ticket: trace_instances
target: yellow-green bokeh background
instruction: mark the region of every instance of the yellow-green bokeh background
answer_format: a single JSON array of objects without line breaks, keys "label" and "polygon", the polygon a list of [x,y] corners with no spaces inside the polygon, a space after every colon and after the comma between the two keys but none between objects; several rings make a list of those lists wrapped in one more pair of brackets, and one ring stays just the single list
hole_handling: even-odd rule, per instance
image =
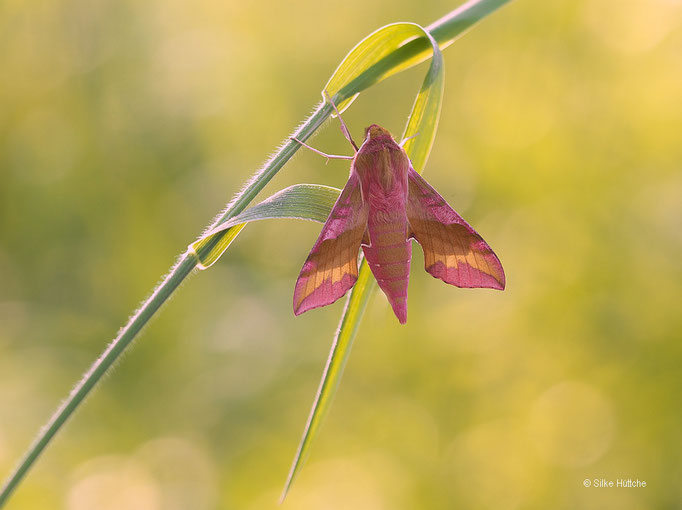
[{"label": "yellow-green bokeh background", "polygon": [[[446,83],[440,130],[424,175],[496,250],[507,272],[507,291],[463,290],[441,284],[423,271],[421,250],[415,247],[407,326],[399,325],[381,294],[370,303],[333,408],[283,509],[605,509],[673,508],[682,504],[682,420],[680,409],[682,350],[682,2],[673,0],[513,1],[445,51]],[[319,90],[346,52],[372,30],[393,21],[433,22],[458,3],[350,0],[335,5],[306,0],[296,2],[9,0],[0,5],[0,473],[3,479],[47,417],[173,261],[319,99]],[[189,281],[46,451],[7,507],[14,509],[274,509],[314,395],[342,303],[295,318],[290,307],[294,280],[320,228],[312,223],[275,221],[248,226],[219,264]],[[421,66],[366,91],[344,117],[357,137],[370,122],[400,133],[426,67]],[[301,152],[272,182],[269,193],[298,181],[342,186],[348,164]],[[328,124],[311,143],[328,152],[350,152],[335,124]],[[644,479],[647,488],[584,488],[584,479]]]}]

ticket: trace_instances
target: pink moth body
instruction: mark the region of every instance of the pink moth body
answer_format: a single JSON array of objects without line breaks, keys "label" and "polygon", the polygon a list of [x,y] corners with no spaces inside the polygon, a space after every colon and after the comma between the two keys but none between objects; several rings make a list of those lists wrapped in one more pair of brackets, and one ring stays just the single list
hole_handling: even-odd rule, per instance
[{"label": "pink moth body", "polygon": [[361,246],[369,266],[380,287],[388,299],[400,323],[407,321],[407,294],[411,256],[411,238],[416,239],[423,248],[426,272],[448,284],[469,288],[484,287],[502,290],[505,286],[505,275],[498,258],[481,236],[453,210],[436,190],[413,169],[407,155],[386,130],[376,124],[366,128],[365,140],[353,159],[349,179],[332,210],[300,273],[294,292],[294,313],[298,315],[308,310],[333,303],[353,286],[358,276],[358,252]]},{"label": "pink moth body", "polygon": [[411,243],[408,239],[408,224],[406,210],[408,194],[408,173],[410,162],[404,151],[393,139],[389,132],[376,125],[371,125],[366,131],[368,136],[359,151],[350,171],[357,173],[361,183],[363,200],[369,206],[367,227],[369,239],[364,240],[362,247],[370,268],[380,287],[387,297],[399,321],[404,324],[407,319],[407,293],[411,255]]}]

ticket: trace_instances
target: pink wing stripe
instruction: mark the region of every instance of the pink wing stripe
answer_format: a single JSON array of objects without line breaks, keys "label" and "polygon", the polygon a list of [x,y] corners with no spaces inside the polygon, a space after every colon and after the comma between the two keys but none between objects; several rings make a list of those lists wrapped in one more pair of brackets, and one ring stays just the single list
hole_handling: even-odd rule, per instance
[{"label": "pink wing stripe", "polygon": [[436,191],[416,172],[411,167],[408,172],[409,186],[407,213],[412,235],[420,244],[424,250],[426,270],[433,276],[458,287],[484,287],[502,290],[505,286],[505,274],[500,262],[490,247],[472,227],[458,215]]},{"label": "pink wing stripe", "polygon": [[332,210],[298,277],[295,288],[293,301],[295,316],[308,310],[333,303],[341,297],[353,286],[358,277],[357,259],[359,248],[366,229],[368,210],[367,206],[363,204],[359,178],[353,172]]}]

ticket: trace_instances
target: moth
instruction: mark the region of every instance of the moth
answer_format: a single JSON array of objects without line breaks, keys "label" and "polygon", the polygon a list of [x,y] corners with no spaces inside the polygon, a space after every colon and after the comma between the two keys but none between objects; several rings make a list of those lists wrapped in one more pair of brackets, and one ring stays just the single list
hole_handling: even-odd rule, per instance
[{"label": "moth", "polygon": [[333,303],[347,293],[358,279],[358,254],[361,247],[372,272],[401,324],[406,322],[409,271],[412,253],[412,238],[423,248],[426,271],[436,278],[456,287],[505,289],[505,274],[498,257],[483,239],[413,167],[402,145],[397,143],[387,130],[375,124],[366,128],[364,141],[358,149],[342,120],[342,130],[356,151],[354,156],[330,156],[299,142],[308,148],[328,158],[352,159],[350,176],[301,270],[295,286],[293,305],[295,315]]}]

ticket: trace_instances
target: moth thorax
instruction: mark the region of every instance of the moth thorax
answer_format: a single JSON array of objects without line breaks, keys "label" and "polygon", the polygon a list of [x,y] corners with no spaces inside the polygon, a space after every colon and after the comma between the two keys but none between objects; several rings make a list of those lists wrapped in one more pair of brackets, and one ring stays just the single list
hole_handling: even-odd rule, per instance
[{"label": "moth thorax", "polygon": [[377,158],[380,163],[376,166],[378,173],[378,178],[380,181],[383,188],[389,190],[392,188],[395,172],[392,165],[392,157],[391,150],[385,147],[381,151],[377,153]]}]

